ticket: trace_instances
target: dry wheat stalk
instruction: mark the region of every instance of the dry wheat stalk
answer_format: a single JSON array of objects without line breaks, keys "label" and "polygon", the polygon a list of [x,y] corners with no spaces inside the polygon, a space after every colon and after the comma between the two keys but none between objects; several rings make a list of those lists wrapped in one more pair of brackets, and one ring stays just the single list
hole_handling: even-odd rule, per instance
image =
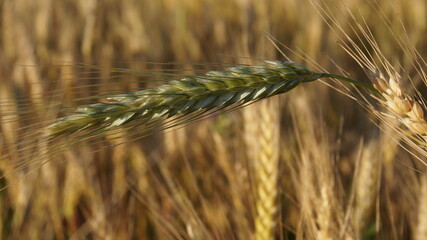
[{"label": "dry wheat stalk", "polygon": [[152,123],[158,120],[178,116],[184,116],[196,112],[206,112],[212,110],[221,110],[229,106],[242,104],[262,99],[291,90],[302,82],[309,82],[324,77],[329,77],[346,81],[370,89],[369,87],[347,78],[336,75],[314,72],[302,65],[294,62],[282,61],[265,61],[266,65],[247,65],[228,68],[224,71],[212,71],[203,76],[191,76],[178,80],[171,81],[167,84],[127,94],[108,96],[109,102],[98,103],[77,107],[74,115],[61,118],[47,128],[51,137],[55,136],[74,133],[89,129],[97,132],[115,128],[137,120],[142,123]]},{"label": "dry wheat stalk", "polygon": [[298,235],[295,239],[355,239],[352,227],[347,222],[343,207],[343,202],[339,179],[334,176],[335,172],[336,162],[333,158],[333,152],[326,127],[313,112],[313,101],[310,102],[306,94],[302,92],[297,97],[292,99],[289,104],[293,118],[293,126],[298,147],[287,149],[293,151],[296,158],[294,162],[288,161],[292,170],[292,179],[296,193],[297,200],[301,216],[301,223],[296,231]]}]

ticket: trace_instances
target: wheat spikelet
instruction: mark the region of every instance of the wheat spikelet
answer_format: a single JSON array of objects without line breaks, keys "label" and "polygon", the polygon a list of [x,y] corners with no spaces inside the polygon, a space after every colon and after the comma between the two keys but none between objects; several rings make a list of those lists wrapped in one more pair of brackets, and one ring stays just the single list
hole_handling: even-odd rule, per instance
[{"label": "wheat spikelet", "polygon": [[279,127],[278,102],[278,98],[273,98],[266,101],[262,102],[260,106],[260,118],[258,135],[259,143],[259,150],[255,160],[256,188],[256,212],[257,214],[255,220],[255,237],[259,240],[267,240],[274,239],[275,220],[277,208],[276,196],[278,192],[277,188],[279,155]]}]

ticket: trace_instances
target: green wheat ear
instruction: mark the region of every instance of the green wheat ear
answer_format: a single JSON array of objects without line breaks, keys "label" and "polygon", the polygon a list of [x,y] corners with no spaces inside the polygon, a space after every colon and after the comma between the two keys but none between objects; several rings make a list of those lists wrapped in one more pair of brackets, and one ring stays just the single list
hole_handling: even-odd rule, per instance
[{"label": "green wheat ear", "polygon": [[227,68],[223,71],[214,71],[208,72],[203,76],[189,76],[179,80],[173,80],[167,84],[126,94],[108,96],[110,102],[93,104],[77,107],[72,115],[58,119],[54,124],[47,127],[50,137],[74,133],[89,129],[100,132],[122,126],[130,122],[149,123],[159,120],[179,115],[187,115],[197,111],[220,110],[233,105],[238,105],[266,98],[289,91],[304,82],[310,82],[323,77],[328,77],[346,81],[368,89],[375,94],[380,94],[377,90],[351,79],[342,76],[325,73],[313,72],[303,65],[294,62],[276,61],[265,61],[265,65],[252,65]]}]

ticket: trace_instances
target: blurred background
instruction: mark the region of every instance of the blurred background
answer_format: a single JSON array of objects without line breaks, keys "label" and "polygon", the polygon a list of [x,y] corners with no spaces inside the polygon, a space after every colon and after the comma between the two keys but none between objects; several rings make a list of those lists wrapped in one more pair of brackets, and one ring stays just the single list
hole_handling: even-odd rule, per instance
[{"label": "blurred background", "polygon": [[[155,0],[0,0],[0,149],[2,173],[0,199],[0,235],[2,239],[423,239],[427,234],[427,189],[424,164],[398,145],[403,145],[392,127],[383,124],[355,100],[337,91],[351,92],[355,90],[326,80],[334,89],[319,81],[302,85],[289,93],[171,131],[155,131],[149,136],[140,140],[106,137],[102,143],[88,144],[82,143],[51,158],[35,161],[32,154],[39,146],[37,141],[20,142],[21,136],[35,130],[42,123],[59,117],[58,108],[50,107],[50,103],[59,101],[72,103],[73,99],[114,91],[125,91],[154,85],[138,74],[138,68],[159,73],[172,69],[195,73],[201,70],[221,69],[219,64],[262,64],[263,59],[286,60],[286,56],[315,70],[349,74],[354,78],[367,83],[363,72],[341,47],[343,33],[322,11],[333,13],[332,17],[353,40],[370,51],[369,43],[351,30],[357,23],[368,29],[380,45],[384,57],[403,69],[403,85],[411,85],[406,76],[411,76],[416,87],[420,80],[413,65],[415,46],[421,57],[426,55],[426,3],[422,0],[319,1],[297,0]],[[264,191],[270,200],[263,202]]]}]

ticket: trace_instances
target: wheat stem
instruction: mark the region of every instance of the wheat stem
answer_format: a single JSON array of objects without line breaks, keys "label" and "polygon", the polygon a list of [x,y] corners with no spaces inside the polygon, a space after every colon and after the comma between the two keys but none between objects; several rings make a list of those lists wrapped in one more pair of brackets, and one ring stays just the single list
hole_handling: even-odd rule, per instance
[{"label": "wheat stem", "polygon": [[322,76],[320,77],[327,77],[345,81],[353,84],[357,86],[362,87],[368,90],[372,93],[376,95],[382,99],[384,99],[384,97],[382,93],[378,90],[374,88],[362,83],[346,77],[338,75],[326,73],[322,73]]}]

